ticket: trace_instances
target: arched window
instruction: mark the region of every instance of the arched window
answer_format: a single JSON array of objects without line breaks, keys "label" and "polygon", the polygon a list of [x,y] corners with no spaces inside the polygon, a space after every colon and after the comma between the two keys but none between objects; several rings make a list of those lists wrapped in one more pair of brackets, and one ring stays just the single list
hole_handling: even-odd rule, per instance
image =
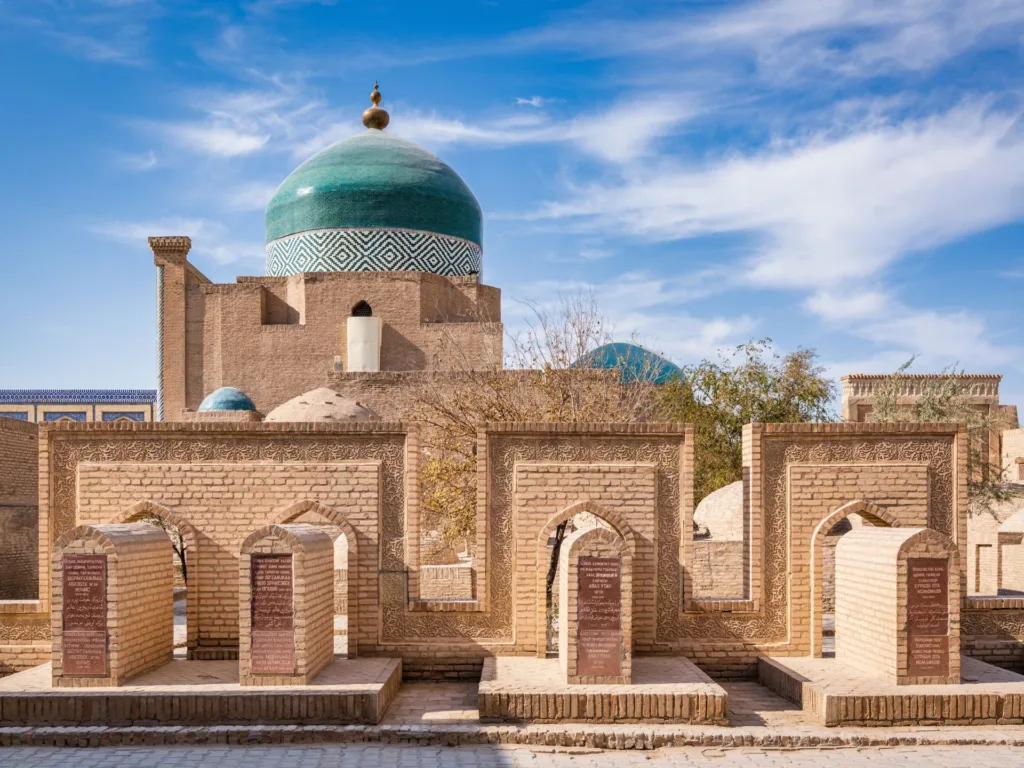
[{"label": "arched window", "polygon": [[371,317],[373,313],[370,305],[365,301],[359,301],[352,309],[351,315],[355,317]]}]

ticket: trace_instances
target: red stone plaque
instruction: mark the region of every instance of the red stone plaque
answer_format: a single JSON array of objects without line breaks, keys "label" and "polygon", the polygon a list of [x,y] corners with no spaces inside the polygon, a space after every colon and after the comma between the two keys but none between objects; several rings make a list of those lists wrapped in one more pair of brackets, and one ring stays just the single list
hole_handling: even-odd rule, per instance
[{"label": "red stone plaque", "polygon": [[253,674],[280,675],[290,675],[295,673],[295,658],[293,612],[292,555],[251,555],[251,670]]},{"label": "red stone plaque", "polygon": [[907,597],[908,675],[915,677],[944,677],[948,675],[949,661],[948,642],[949,613],[948,602],[948,561],[942,558],[912,558],[907,560]]},{"label": "red stone plaque", "polygon": [[619,557],[581,557],[578,562],[577,636],[578,654],[577,675],[587,677],[616,677],[621,675],[621,578]]},{"label": "red stone plaque", "polygon": [[64,554],[63,559],[62,590],[62,666],[64,675],[106,675],[108,671],[107,636],[106,573],[106,555]]}]

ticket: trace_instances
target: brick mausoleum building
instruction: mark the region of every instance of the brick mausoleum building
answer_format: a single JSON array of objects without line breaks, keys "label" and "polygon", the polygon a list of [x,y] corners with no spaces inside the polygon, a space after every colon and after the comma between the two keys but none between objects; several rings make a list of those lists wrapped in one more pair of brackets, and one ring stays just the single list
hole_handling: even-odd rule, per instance
[{"label": "brick mausoleum building", "polygon": [[[421,427],[409,420],[409,393],[416,382],[461,370],[501,368],[500,291],[482,283],[482,216],[474,196],[454,171],[427,151],[384,132],[388,119],[375,89],[362,134],[334,144],[305,162],[286,179],[267,208],[267,275],[214,285],[188,261],[188,237],[151,237],[158,282],[159,369],[155,420],[109,419],[97,404],[83,420],[0,419],[0,676],[0,726],[45,724],[378,723],[404,679],[460,679],[477,687],[480,720],[512,723],[562,721],[729,724],[729,696],[720,678],[754,677],[823,724],[1024,723],[1024,642],[1024,597],[1010,593],[1024,569],[1024,522],[1010,514],[981,540],[972,538],[968,490],[968,437],[964,424],[871,424],[863,392],[845,424],[747,424],[743,434],[743,481],[693,506],[694,430],[689,424],[481,423],[476,439],[477,505],[473,560],[440,567],[422,561]],[[999,438],[1007,465],[1017,470],[1018,435],[1012,429]],[[551,541],[567,522],[573,524],[557,561]]]}]

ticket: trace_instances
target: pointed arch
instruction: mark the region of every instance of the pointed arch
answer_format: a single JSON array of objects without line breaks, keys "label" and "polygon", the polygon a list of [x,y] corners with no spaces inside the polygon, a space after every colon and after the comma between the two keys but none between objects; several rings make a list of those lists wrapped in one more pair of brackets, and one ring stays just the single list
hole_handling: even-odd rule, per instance
[{"label": "pointed arch", "polygon": [[547,617],[546,582],[549,560],[546,554],[547,542],[558,526],[581,512],[588,512],[606,523],[622,541],[624,552],[631,558],[635,555],[636,538],[631,528],[620,515],[588,499],[584,499],[565,508],[549,518],[538,534],[535,544],[537,569],[536,580],[536,599],[535,614],[537,645],[536,652],[537,658],[545,658],[547,651],[546,639],[547,635],[546,621]]},{"label": "pointed arch", "polygon": [[358,654],[358,581],[363,576],[358,567],[358,545],[356,531],[348,520],[346,515],[340,511],[311,499],[301,499],[276,512],[271,523],[282,524],[290,523],[302,515],[310,512],[315,513],[340,530],[346,541],[348,557],[347,576],[347,616],[348,658],[356,658]]},{"label": "pointed arch", "polygon": [[822,658],[822,627],[823,619],[821,605],[824,582],[824,539],[828,532],[838,523],[852,515],[856,514],[863,518],[867,524],[877,527],[900,527],[900,521],[886,510],[866,500],[858,500],[842,505],[818,523],[811,536],[810,547],[810,656]]},{"label": "pointed arch", "polygon": [[151,500],[141,500],[124,510],[114,523],[133,523],[145,516],[157,517],[176,528],[185,544],[186,618],[187,639],[186,644],[187,658],[192,659],[198,646],[199,628],[199,611],[200,595],[198,574],[199,546],[198,534],[194,526],[179,513],[164,505]]}]

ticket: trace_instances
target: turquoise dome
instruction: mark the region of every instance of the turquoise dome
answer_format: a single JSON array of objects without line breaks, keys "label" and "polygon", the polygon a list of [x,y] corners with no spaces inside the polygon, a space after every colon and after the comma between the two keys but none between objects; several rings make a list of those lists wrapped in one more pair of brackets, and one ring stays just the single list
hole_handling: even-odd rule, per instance
[{"label": "turquoise dome", "polygon": [[268,243],[293,234],[314,230],[399,228],[441,234],[482,245],[482,214],[478,202],[464,181],[449,166],[421,147],[380,130],[372,129],[333,144],[307,160],[288,176],[276,192],[266,210],[266,238]]},{"label": "turquoise dome", "polygon": [[209,394],[202,402],[198,408],[198,412],[225,411],[256,411],[256,407],[252,400],[241,390],[231,387],[222,387]]},{"label": "turquoise dome", "polygon": [[680,374],[681,370],[677,365],[657,354],[635,344],[616,342],[604,345],[588,353],[573,365],[581,367],[604,369],[619,368],[625,382],[648,381],[657,384],[663,384]]}]

